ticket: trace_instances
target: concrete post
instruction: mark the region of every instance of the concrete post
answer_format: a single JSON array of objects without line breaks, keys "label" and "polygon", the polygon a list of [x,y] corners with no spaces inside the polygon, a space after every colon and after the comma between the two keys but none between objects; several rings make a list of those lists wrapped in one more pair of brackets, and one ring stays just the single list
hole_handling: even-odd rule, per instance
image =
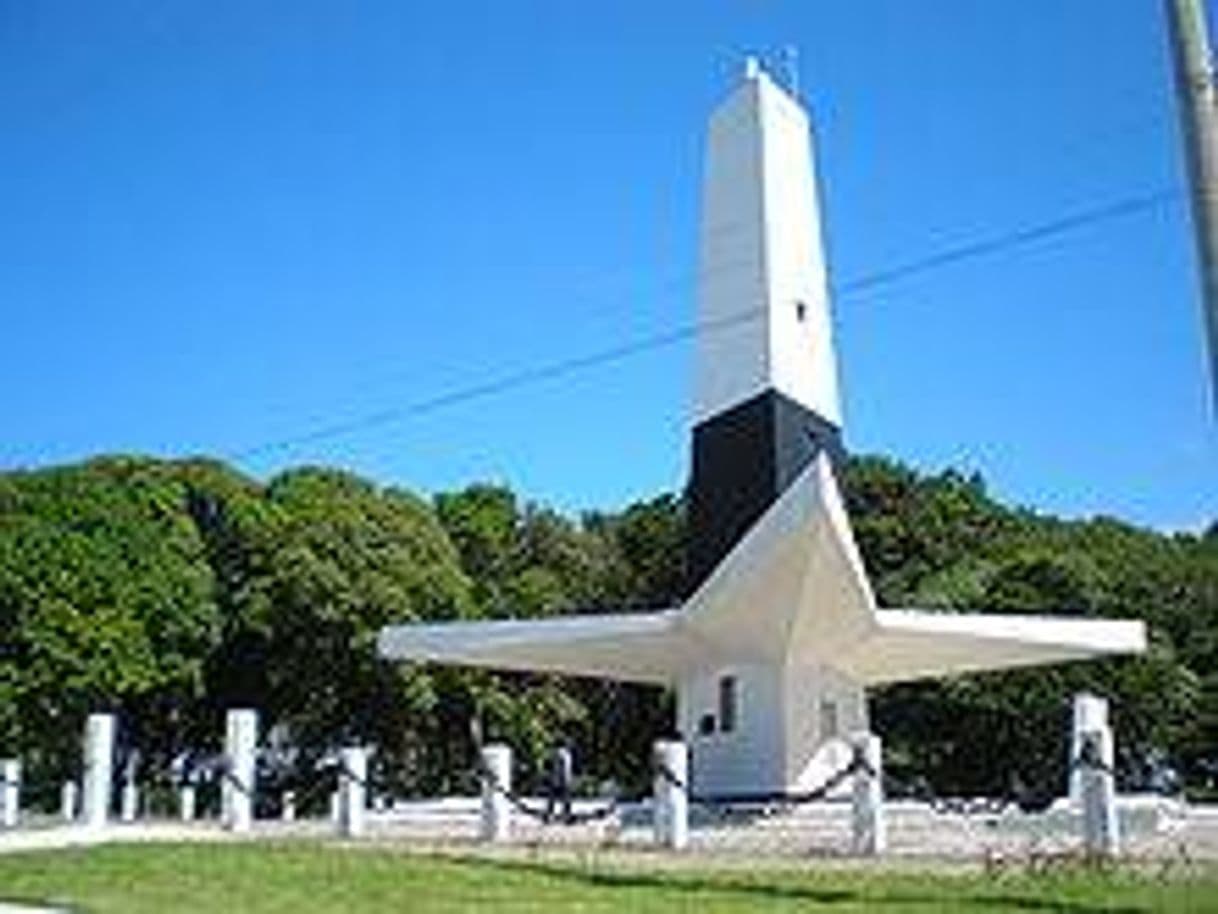
[{"label": "concrete post", "polygon": [[1082,737],[1081,762],[1076,768],[1081,776],[1083,838],[1085,851],[1091,856],[1114,857],[1119,853],[1119,821],[1117,816],[1115,782],[1113,771],[1114,749],[1111,730],[1105,727],[1085,731]]},{"label": "concrete post", "polygon": [[671,850],[683,850],[688,844],[688,788],[689,780],[688,751],[686,745],[680,741],[661,740],[656,742],[653,750],[656,769],[653,784],[653,819],[655,839],[658,845]]},{"label": "concrete post", "polygon": [[1079,757],[1082,748],[1082,736],[1084,732],[1099,729],[1107,729],[1109,725],[1108,701],[1104,698],[1090,693],[1079,693],[1074,696],[1073,702],[1071,735],[1069,747],[1069,754],[1068,796],[1073,804],[1082,804],[1082,771],[1071,763]]},{"label": "concrete post", "polygon": [[481,839],[492,842],[505,842],[510,839],[511,827],[511,805],[509,799],[512,782],[512,755],[510,747],[500,744],[485,745],[481,751],[482,772]]},{"label": "concrete post", "polygon": [[182,822],[191,822],[196,818],[197,799],[196,786],[191,783],[184,783],[179,786],[179,815]]},{"label": "concrete post", "polygon": [[115,717],[111,714],[92,714],[87,718],[85,734],[82,820],[87,827],[96,828],[104,826],[108,819],[111,801],[113,755],[115,731]]},{"label": "concrete post", "polygon": [[366,804],[367,752],[363,747],[351,747],[340,750],[340,813],[339,832],[343,837],[352,838],[361,836],[364,832]]},{"label": "concrete post", "polygon": [[129,779],[124,781],[120,798],[120,820],[125,823],[134,822],[138,814],[139,790],[133,776]]},{"label": "concrete post", "polygon": [[882,762],[882,744],[880,738],[876,735],[864,731],[853,734],[850,739],[851,747],[860,763],[853,776],[852,813],[852,845],[855,855],[877,856],[886,850],[887,838],[884,804]]},{"label": "concrete post", "polygon": [[74,822],[76,815],[78,787],[74,781],[65,781],[61,786],[61,802],[60,807],[62,820],[67,823]]},{"label": "concrete post", "polygon": [[19,824],[20,812],[21,765],[18,759],[2,759],[0,763],[0,825],[6,828],[14,828]]},{"label": "concrete post", "polygon": [[288,790],[282,794],[281,805],[281,820],[285,822],[294,822],[296,819],[296,792]]},{"label": "concrete post", "polygon": [[233,832],[248,832],[252,826],[255,786],[255,754],[257,742],[258,714],[254,709],[229,709],[226,720],[225,759],[226,769],[222,785],[222,818],[224,826]]},{"label": "concrete post", "polygon": [[337,827],[341,821],[341,791],[337,788],[330,793],[329,802],[329,817],[331,822]]}]

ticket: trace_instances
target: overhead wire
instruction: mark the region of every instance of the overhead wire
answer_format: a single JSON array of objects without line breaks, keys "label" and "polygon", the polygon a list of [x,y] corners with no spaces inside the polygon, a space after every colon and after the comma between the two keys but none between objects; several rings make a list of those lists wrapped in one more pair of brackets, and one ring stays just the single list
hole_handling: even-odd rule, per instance
[{"label": "overhead wire", "polygon": [[553,379],[671,345],[704,332],[717,332],[760,318],[764,311],[763,307],[754,306],[716,320],[689,324],[592,353],[521,370],[489,381],[455,389],[445,393],[396,408],[387,409],[352,420],[323,427],[304,434],[253,446],[227,455],[232,459],[243,459],[270,451],[336,437],[375,426],[412,417],[539,382]]},{"label": "overhead wire", "polygon": [[1165,188],[1154,192],[1122,199],[1112,203],[1072,213],[1060,218],[998,236],[961,244],[910,262],[874,271],[851,280],[838,287],[837,292],[852,292],[890,283],[956,263],[1063,234],[1078,228],[1159,208],[1182,197],[1183,191],[1177,188]]},{"label": "overhead wire", "polygon": [[[690,339],[700,334],[718,334],[760,318],[768,305],[761,302],[724,317],[708,321],[692,322],[590,353],[533,366],[489,380],[459,387],[438,395],[341,422],[325,425],[301,434],[285,437],[229,452],[228,459],[240,460],[343,436],[410,418],[620,361]],[[830,286],[830,295],[839,301],[859,293],[966,261],[1061,236],[1088,226],[1155,210],[1180,199],[1183,192],[1178,188],[1164,188],[1153,192],[1125,198],[1021,229],[957,245],[905,263],[868,272]]]}]

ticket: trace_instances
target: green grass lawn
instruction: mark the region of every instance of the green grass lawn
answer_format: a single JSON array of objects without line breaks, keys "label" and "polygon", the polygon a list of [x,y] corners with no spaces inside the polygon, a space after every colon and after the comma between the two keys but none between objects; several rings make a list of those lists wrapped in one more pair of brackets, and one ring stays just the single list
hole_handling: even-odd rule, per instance
[{"label": "green grass lawn", "polygon": [[79,911],[127,913],[214,912],[218,914],[334,912],[574,911],[581,912],[763,911],[884,912],[1062,912],[1066,914],[1130,914],[1153,911],[1218,912],[1218,873],[1162,879],[1129,871],[1099,872],[1074,869],[1036,876],[1011,872],[995,875],[807,864],[806,868],[701,869],[695,864],[675,868],[643,855],[577,860],[443,856],[394,849],[346,848],[303,843],[114,845],[85,849],[0,856],[0,900],[56,903]]}]

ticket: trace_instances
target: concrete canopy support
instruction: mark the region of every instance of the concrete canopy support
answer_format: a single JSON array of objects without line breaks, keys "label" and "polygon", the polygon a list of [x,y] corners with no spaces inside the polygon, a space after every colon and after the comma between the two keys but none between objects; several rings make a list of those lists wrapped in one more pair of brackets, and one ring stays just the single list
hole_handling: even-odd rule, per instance
[{"label": "concrete canopy support", "polygon": [[19,824],[20,814],[21,762],[16,759],[5,759],[0,761],[0,825],[6,828],[14,828]]},{"label": "concrete canopy support", "polygon": [[852,804],[852,851],[858,855],[875,856],[883,853],[888,845],[884,807],[882,753],[882,744],[879,737],[868,732],[861,732],[851,735],[850,742],[857,766],[854,773]]},{"label": "concrete canopy support", "polygon": [[367,766],[367,750],[361,747],[351,747],[340,750],[340,770],[339,793],[340,800],[339,833],[344,837],[353,838],[361,836],[365,829]]},{"label": "concrete canopy support", "polygon": [[248,832],[252,826],[255,788],[255,755],[257,744],[258,714],[253,709],[229,709],[226,719],[225,755],[225,774],[222,784],[222,820],[225,827],[234,832]]},{"label": "concrete canopy support", "polygon": [[92,714],[87,719],[85,733],[82,819],[87,827],[96,828],[104,826],[108,818],[111,800],[115,730],[115,717],[111,714]]},{"label": "concrete canopy support", "polygon": [[682,741],[662,740],[655,743],[653,752],[656,770],[653,785],[653,808],[655,840],[658,846],[678,851],[687,847],[689,838],[688,815],[689,754],[687,746]]},{"label": "concrete canopy support", "polygon": [[511,839],[511,805],[509,797],[512,789],[512,755],[510,747],[500,744],[490,744],[481,749],[482,783],[480,834],[482,840],[492,842],[505,842]]},{"label": "concrete canopy support", "polygon": [[1099,857],[1115,857],[1120,851],[1119,821],[1116,806],[1115,776],[1113,766],[1114,748],[1111,730],[1105,726],[1086,730],[1082,733],[1080,754],[1075,763],[1081,777],[1082,815],[1084,849],[1089,855]]}]

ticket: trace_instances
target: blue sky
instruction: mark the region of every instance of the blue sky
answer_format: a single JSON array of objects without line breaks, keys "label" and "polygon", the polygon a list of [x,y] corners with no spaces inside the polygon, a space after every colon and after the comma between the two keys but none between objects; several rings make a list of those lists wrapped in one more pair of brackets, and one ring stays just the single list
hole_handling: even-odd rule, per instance
[{"label": "blue sky", "polygon": [[[843,2],[398,3],[112,0],[106,3],[0,1],[0,294],[7,344],[0,365],[0,467],[45,466],[100,452],[242,455],[237,464],[259,477],[298,463],[327,463],[428,492],[489,478],[567,510],[614,506],[684,484],[691,347],[681,343],[562,378],[330,438],[249,454],[250,449],[685,325],[694,320],[695,237],[702,134],[707,113],[734,83],[746,51],[798,47],[800,82],[817,126],[831,269],[837,283],[1123,199],[1183,186],[1159,0],[854,0]],[[1204,355],[1187,210],[1181,201],[840,297],[834,309],[850,448],[888,454],[926,470],[980,470],[1000,498],[1074,516],[1102,513],[1167,528],[1195,528],[1218,515],[1218,432],[1208,413]]]}]

